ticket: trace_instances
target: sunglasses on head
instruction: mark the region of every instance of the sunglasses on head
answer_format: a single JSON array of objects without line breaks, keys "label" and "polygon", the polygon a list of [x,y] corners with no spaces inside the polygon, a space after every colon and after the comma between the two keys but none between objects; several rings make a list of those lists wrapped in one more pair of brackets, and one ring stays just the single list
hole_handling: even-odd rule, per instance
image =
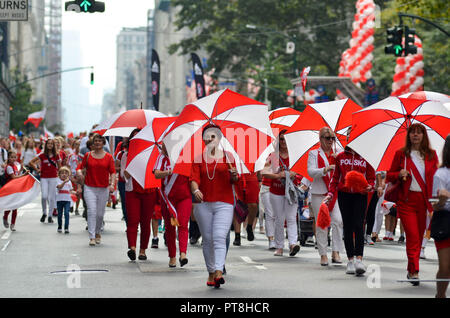
[{"label": "sunglasses on head", "polygon": [[331,140],[335,141],[336,139],[336,137],[330,136],[325,136],[327,137],[323,136],[324,137],[320,137],[329,141]]}]

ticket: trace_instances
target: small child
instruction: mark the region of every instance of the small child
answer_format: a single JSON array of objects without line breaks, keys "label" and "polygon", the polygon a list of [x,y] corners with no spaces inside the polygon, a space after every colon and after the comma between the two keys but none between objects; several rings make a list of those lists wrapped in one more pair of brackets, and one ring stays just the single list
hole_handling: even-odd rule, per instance
[{"label": "small child", "polygon": [[65,234],[69,234],[69,213],[71,201],[71,194],[77,194],[73,189],[72,184],[70,180],[71,170],[66,166],[64,166],[59,169],[58,174],[59,178],[57,182],[56,200],[58,213],[58,233],[62,233],[62,216],[64,212],[65,223],[64,224],[64,230]]},{"label": "small child", "polygon": [[[5,172],[6,178],[6,183],[7,183],[13,179],[20,177],[21,173],[21,167],[20,163],[17,162],[17,154],[14,150],[10,150],[9,152],[8,150],[8,157],[7,164]],[[6,228],[10,227],[11,231],[16,231],[15,227],[15,223],[17,215],[17,209],[16,209],[12,211],[11,224],[10,226],[8,222],[8,217],[11,211],[6,211],[4,212],[3,221],[5,228]]]}]

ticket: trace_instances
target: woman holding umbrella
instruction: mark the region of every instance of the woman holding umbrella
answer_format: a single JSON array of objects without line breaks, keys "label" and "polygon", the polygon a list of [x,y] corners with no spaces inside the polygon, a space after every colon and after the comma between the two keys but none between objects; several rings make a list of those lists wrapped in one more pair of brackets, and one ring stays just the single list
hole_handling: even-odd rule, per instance
[{"label": "woman holding umbrella", "polygon": [[301,180],[295,172],[288,170],[289,164],[289,155],[284,134],[287,130],[282,130],[278,137],[278,146],[276,151],[269,156],[268,162],[262,176],[272,180],[269,190],[271,194],[271,206],[275,212],[275,242],[276,250],[273,256],[282,256],[284,244],[284,225],[286,220],[289,245],[289,256],[295,256],[301,248],[297,243],[298,239],[297,223],[296,219],[297,215],[298,202],[289,202],[285,195],[286,191],[286,178],[288,173],[289,178],[293,180],[295,179],[298,184]]},{"label": "woman holding umbrella", "polygon": [[[157,179],[162,179],[161,190],[164,199],[161,205],[162,214],[164,218],[165,230],[165,236],[170,258],[169,267],[176,267],[176,228],[171,221],[171,215],[169,212],[169,204],[176,210],[178,226],[178,236],[180,256],[179,260],[181,268],[189,262],[186,256],[189,231],[188,226],[192,208],[192,197],[190,191],[189,178],[183,175],[173,174],[165,145],[163,143],[160,155],[157,160],[153,171]],[[166,198],[168,202],[164,202]]]},{"label": "woman holding umbrella", "polygon": [[[431,149],[428,135],[426,129],[422,124],[416,123],[408,127],[406,134],[406,145],[395,153],[391,166],[387,174],[387,182],[400,182],[399,198],[397,203],[397,211],[405,230],[406,238],[406,246],[408,261],[407,272],[408,270],[407,279],[418,280],[420,251],[423,236],[426,226],[427,211],[432,211],[431,203],[428,201],[431,197],[433,184],[433,178],[438,166],[438,158],[435,150]],[[415,281],[411,283],[415,286],[419,285],[419,281]]]},{"label": "woman holding umbrella", "polygon": [[198,223],[202,237],[203,253],[207,269],[209,273],[207,285],[218,287],[226,282],[222,276],[227,252],[226,241],[233,219],[233,206],[234,202],[233,185],[238,179],[237,171],[234,166],[233,157],[222,150],[218,147],[222,134],[221,130],[216,126],[210,124],[203,129],[202,133],[202,137],[206,146],[202,156],[198,157],[192,165],[192,171],[190,179],[191,192],[199,203],[194,211],[195,217]]},{"label": "woman holding umbrella", "polygon": [[[320,147],[309,152],[308,157],[308,167],[307,169],[309,176],[313,178],[310,191],[311,195],[311,208],[314,214],[315,219],[317,220],[320,205],[328,192],[329,185],[332,174],[335,167],[335,159],[337,154],[333,152],[332,147],[336,139],[334,132],[328,127],[323,127],[319,132]],[[343,248],[343,226],[341,214],[339,209],[339,205],[333,204],[334,208],[330,206],[331,213],[332,241],[332,263],[341,263],[339,253]],[[319,254],[321,258],[320,263],[323,267],[328,265],[327,251],[328,239],[328,229],[323,229],[316,225],[316,237]]]}]

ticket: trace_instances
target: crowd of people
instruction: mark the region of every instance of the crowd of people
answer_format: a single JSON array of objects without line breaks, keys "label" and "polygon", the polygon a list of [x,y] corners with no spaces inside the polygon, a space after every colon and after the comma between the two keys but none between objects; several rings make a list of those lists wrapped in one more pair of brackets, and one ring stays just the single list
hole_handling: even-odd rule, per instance
[{"label": "crowd of people", "polygon": [[[254,232],[259,219],[259,231],[267,237],[269,249],[278,257],[283,256],[287,237],[289,257],[295,257],[301,250],[299,234],[302,220],[312,220],[314,225],[309,241],[316,246],[320,266],[329,266],[328,252],[331,245],[331,263],[343,263],[342,255],[347,257],[346,274],[363,275],[366,270],[363,260],[366,245],[374,245],[384,241],[393,241],[395,232],[400,228],[398,243],[406,242],[407,277],[414,286],[419,285],[419,260],[426,257],[423,249],[430,238],[431,212],[448,213],[450,185],[450,134],[446,140],[442,158],[438,158],[436,149],[431,149],[426,129],[422,124],[413,124],[408,128],[404,147],[396,152],[389,171],[375,171],[368,162],[349,147],[337,154],[333,146],[336,140],[335,132],[324,126],[318,136],[320,147],[309,152],[307,164],[308,178],[289,170],[289,155],[282,130],[277,138],[275,152],[269,156],[264,169],[255,173],[239,175],[232,155],[218,147],[223,134],[218,126],[210,125],[202,130],[205,152],[193,163],[190,177],[173,173],[164,144],[153,170],[155,177],[161,180],[161,188],[144,189],[126,170],[126,162],[131,138],[138,133],[138,128],[111,149],[106,138],[98,134],[73,138],[58,137],[46,139],[27,137],[0,140],[0,186],[25,173],[30,173],[40,180],[42,211],[40,222],[54,223],[53,218],[57,216],[58,232],[63,233],[69,234],[69,214],[79,215],[79,204],[83,206],[90,246],[100,245],[104,222],[105,207],[112,201],[115,208],[119,196],[126,228],[127,255],[130,260],[146,260],[150,239],[153,231],[151,247],[158,247],[158,225],[164,224],[164,240],[168,249],[169,267],[177,267],[177,239],[179,266],[188,265],[188,240],[194,245],[201,234],[203,255],[208,275],[206,285],[218,288],[225,283],[225,263],[230,244],[230,232],[234,232],[233,246],[241,246],[241,228],[244,223],[247,241],[254,241]],[[434,238],[439,260],[438,279],[450,279],[450,237],[438,240]],[[3,212],[3,225],[15,232],[17,210]],[[399,197],[396,203],[386,201],[384,195],[391,184],[398,184]],[[331,221],[328,228],[320,227],[317,221],[323,205],[327,207]],[[350,172],[357,172],[366,182],[362,189],[349,181]],[[437,297],[445,297],[448,281],[437,281]],[[243,221],[236,212],[237,201],[243,203],[249,215]],[[380,234],[384,218],[385,228],[383,240]],[[140,236],[139,253],[137,249],[138,232]]]}]

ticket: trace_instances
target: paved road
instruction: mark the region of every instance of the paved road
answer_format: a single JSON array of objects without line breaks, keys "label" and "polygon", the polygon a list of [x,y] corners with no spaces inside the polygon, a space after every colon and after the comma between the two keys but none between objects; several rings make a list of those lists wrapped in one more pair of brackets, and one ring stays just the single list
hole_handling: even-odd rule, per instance
[{"label": "paved road", "polygon": [[[365,264],[370,268],[364,277],[357,277],[345,274],[345,265],[320,267],[317,252],[313,246],[302,247],[296,257],[274,257],[273,252],[268,250],[266,237],[256,231],[256,241],[248,242],[243,234],[241,247],[231,246],[227,259],[226,283],[221,289],[207,288],[206,283],[207,276],[200,245],[188,247],[189,264],[182,268],[169,269],[167,251],[160,233],[160,248],[147,250],[148,260],[132,262],[126,257],[127,247],[124,223],[121,219],[120,206],[116,209],[107,208],[105,217],[106,225],[100,246],[88,247],[88,237],[83,217],[71,215],[70,235],[58,234],[56,224],[40,223],[40,200],[35,201],[20,209],[15,233],[1,227],[0,234],[0,297],[14,298],[19,297],[33,298],[40,297],[89,298],[96,297],[141,298],[145,297],[176,298],[319,298],[325,297],[338,298],[423,298],[433,298],[435,293],[435,283],[423,283],[418,287],[396,281],[406,277],[406,258],[405,247],[395,242],[365,247]],[[429,242],[426,252],[427,260],[421,260],[421,279],[433,279],[437,270],[437,257],[433,242]],[[72,269],[91,270],[81,273],[60,273]]]}]

